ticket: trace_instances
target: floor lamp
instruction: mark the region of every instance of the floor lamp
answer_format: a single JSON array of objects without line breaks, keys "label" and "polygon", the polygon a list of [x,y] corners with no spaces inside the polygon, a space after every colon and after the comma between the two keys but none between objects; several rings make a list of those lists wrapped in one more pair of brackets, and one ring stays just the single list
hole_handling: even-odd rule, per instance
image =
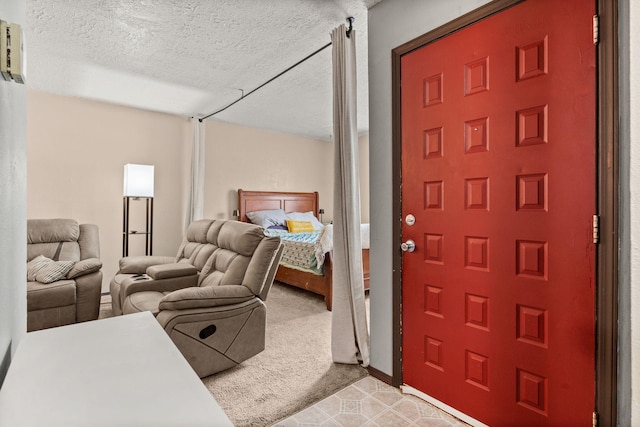
[{"label": "floor lamp", "polygon": [[[153,210],[154,186],[154,165],[125,164],[124,169],[123,210],[123,256],[128,256],[129,244],[129,235],[144,235],[146,240],[145,243],[145,255],[152,255]],[[129,218],[131,201],[137,201],[145,198],[146,204],[146,212],[145,231],[130,230],[130,226]]]}]

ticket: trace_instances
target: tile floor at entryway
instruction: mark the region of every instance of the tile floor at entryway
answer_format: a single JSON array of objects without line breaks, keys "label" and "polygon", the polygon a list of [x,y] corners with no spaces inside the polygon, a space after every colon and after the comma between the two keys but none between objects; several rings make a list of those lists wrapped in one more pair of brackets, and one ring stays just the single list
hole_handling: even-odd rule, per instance
[{"label": "tile floor at entryway", "polygon": [[323,427],[388,426],[393,427],[410,426],[433,427],[467,427],[467,424],[440,410],[428,403],[412,395],[403,394],[400,390],[372,377],[368,376],[306,409],[286,419],[274,424],[274,427],[308,427],[319,426]]}]

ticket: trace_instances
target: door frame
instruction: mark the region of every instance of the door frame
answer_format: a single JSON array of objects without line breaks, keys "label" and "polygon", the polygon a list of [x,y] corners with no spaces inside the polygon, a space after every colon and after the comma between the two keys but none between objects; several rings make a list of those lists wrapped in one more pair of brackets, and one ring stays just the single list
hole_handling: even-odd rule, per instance
[{"label": "door frame", "polygon": [[[600,219],[599,227],[600,235],[596,251],[597,264],[596,279],[596,358],[595,387],[596,393],[594,407],[600,425],[615,426],[617,421],[618,349],[618,279],[619,203],[618,184],[619,180],[618,95],[618,0],[595,0],[599,20],[599,40],[596,54],[597,62],[597,154],[596,213]],[[402,142],[401,119],[401,57],[406,54],[425,45],[526,0],[495,0],[412,40],[392,50],[392,120],[393,216],[392,235],[393,271],[392,276],[393,362],[391,384],[398,387],[402,384],[402,253],[399,248],[402,240],[401,225],[401,150]]]}]

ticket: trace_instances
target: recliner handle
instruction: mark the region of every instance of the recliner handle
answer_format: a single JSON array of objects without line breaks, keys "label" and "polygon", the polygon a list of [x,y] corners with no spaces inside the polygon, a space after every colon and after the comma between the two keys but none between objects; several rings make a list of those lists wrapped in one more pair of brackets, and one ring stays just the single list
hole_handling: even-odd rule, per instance
[{"label": "recliner handle", "polygon": [[217,327],[213,324],[210,325],[202,329],[199,334],[200,339],[205,339],[209,337],[215,333],[217,329]]}]

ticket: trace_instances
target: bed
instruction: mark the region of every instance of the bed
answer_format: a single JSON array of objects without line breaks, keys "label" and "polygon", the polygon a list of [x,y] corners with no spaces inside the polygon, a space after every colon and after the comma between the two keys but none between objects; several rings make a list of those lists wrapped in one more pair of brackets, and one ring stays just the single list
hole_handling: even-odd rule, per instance
[{"label": "bed", "polygon": [[[247,191],[238,189],[238,221],[251,222],[246,213],[282,209],[287,213],[298,212],[302,213],[311,212],[318,218],[319,204],[318,192],[281,192]],[[323,296],[328,310],[332,308],[332,266],[331,251],[322,254],[322,268],[305,268],[288,264],[284,255],[276,275],[275,279],[280,282],[310,291]],[[365,290],[369,290],[369,250],[367,244],[362,251],[364,286]],[[285,239],[285,253],[288,243]],[[327,227],[327,231],[332,229]]]}]

